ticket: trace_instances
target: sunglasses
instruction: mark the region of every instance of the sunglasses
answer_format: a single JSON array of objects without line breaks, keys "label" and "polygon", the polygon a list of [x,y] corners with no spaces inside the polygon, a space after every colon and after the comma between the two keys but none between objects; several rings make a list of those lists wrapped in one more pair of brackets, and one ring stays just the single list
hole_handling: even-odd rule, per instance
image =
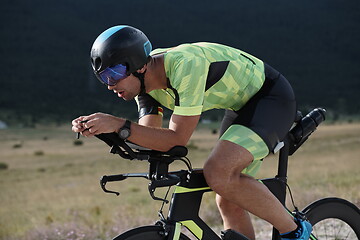
[{"label": "sunglasses", "polygon": [[121,64],[117,64],[117,65],[110,67],[108,67],[102,71],[97,74],[99,79],[103,83],[109,86],[113,86],[117,84],[120,80],[124,79],[129,76],[126,73],[126,66]]}]

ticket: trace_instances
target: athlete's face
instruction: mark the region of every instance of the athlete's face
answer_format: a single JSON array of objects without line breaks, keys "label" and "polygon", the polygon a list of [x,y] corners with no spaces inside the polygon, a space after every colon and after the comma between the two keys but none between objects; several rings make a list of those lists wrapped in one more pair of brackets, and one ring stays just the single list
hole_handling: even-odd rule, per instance
[{"label": "athlete's face", "polygon": [[139,79],[132,74],[131,75],[119,81],[116,85],[112,86],[108,86],[108,89],[111,90],[118,95],[118,97],[122,98],[127,101],[130,100],[134,99],[140,92],[140,83]]}]

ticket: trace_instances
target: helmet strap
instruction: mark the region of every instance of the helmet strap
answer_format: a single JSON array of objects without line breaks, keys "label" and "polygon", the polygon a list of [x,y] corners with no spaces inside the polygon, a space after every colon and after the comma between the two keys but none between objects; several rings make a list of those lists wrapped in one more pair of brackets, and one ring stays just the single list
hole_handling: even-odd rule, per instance
[{"label": "helmet strap", "polygon": [[146,70],[142,73],[136,72],[132,73],[134,76],[138,78],[141,84],[140,88],[140,92],[139,95],[142,95],[146,93],[145,85],[144,81],[145,83],[145,78],[144,80],[145,76]]}]

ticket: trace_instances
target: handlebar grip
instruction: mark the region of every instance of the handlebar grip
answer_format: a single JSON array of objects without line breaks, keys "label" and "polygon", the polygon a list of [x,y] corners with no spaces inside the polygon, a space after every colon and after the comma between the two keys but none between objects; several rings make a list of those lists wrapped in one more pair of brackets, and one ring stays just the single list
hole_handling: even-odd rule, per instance
[{"label": "handlebar grip", "polygon": [[128,177],[122,174],[118,174],[120,175],[112,175],[108,176],[106,175],[102,176],[101,180],[102,182],[106,182],[121,181],[126,179]]},{"label": "handlebar grip", "polygon": [[108,193],[112,193],[117,195],[117,197],[120,193],[119,192],[111,191],[107,189],[106,190],[106,186],[107,182],[120,181],[126,179],[127,177],[122,174],[118,174],[120,175],[112,175],[108,176],[104,175],[100,180],[100,185],[104,192]]}]

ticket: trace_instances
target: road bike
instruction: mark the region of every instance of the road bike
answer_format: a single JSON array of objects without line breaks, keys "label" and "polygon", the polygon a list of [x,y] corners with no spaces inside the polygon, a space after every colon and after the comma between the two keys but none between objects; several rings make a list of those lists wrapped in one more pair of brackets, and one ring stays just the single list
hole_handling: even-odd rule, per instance
[{"label": "road bike", "polygon": [[[129,230],[115,237],[114,240],[189,240],[189,233],[197,239],[210,240],[248,240],[244,235],[232,230],[227,230],[218,234],[207,225],[199,215],[199,211],[204,193],[212,191],[206,182],[202,169],[193,169],[190,161],[186,156],[189,150],[183,146],[177,146],[166,152],[161,152],[141,147],[120,139],[116,133],[96,135],[111,147],[111,153],[120,155],[124,159],[145,161],[149,162],[149,171],[145,173],[131,173],[112,175],[104,175],[99,182],[104,192],[118,194],[120,192],[110,191],[105,187],[108,182],[122,181],[129,178],[144,178],[149,180],[148,190],[152,199],[164,202],[159,212],[159,218],[154,225],[137,227]],[[313,231],[310,239],[331,239],[335,240],[346,239],[353,240],[360,239],[360,212],[359,208],[347,200],[333,197],[320,199],[310,204],[301,211],[295,206],[293,197],[287,182],[288,157],[293,154],[311,135],[325,118],[325,109],[317,108],[303,117],[300,112],[293,126],[280,146],[278,162],[278,171],[276,176],[272,178],[260,179],[280,201],[285,206],[287,188],[291,198],[294,211],[287,211],[298,218],[307,219],[313,226]],[[174,187],[170,201],[166,197],[160,197],[155,194],[156,188]],[[169,172],[169,165],[178,160],[185,163],[186,169]],[[272,229],[272,240],[279,240],[280,236],[277,230]],[[167,217],[163,213],[164,204],[170,202]],[[184,233],[183,227],[187,228],[188,232]]]}]

